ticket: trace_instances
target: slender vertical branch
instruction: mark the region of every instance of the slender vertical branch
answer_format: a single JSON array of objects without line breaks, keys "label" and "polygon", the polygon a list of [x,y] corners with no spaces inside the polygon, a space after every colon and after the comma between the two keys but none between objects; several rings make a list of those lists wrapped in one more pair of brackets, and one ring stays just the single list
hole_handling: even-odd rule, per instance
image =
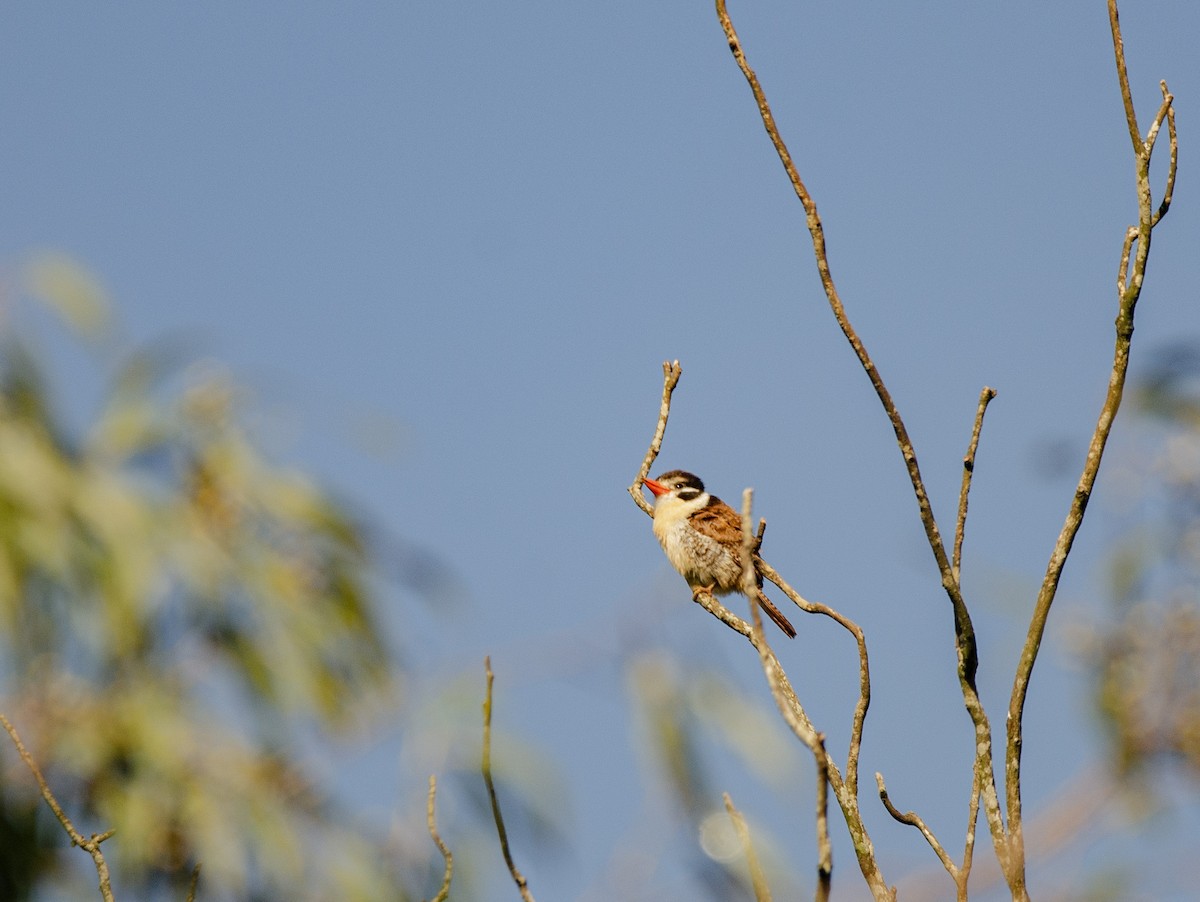
[{"label": "slender vertical branch", "polygon": [[[1138,225],[1128,230],[1123,242],[1119,269],[1115,348],[1108,386],[1086,458],[1069,510],[1047,565],[1016,672],[1008,710],[1005,767],[1006,804],[1013,857],[1022,864],[1020,891],[1024,893],[1023,872],[1024,849],[1021,790],[1021,761],[1023,742],[1023,712],[1031,676],[1066,561],[1085,515],[1111,429],[1121,403],[1129,363],[1135,311],[1144,279],[1153,229],[1166,211],[1162,205],[1154,211],[1149,176],[1151,158],[1162,121],[1167,121],[1173,154],[1167,185],[1173,187],[1177,154],[1173,117],[1169,114],[1173,99],[1162,82],[1163,104],[1145,141],[1140,137],[1130,87],[1116,1],[1109,0],[1108,7],[1118,79],[1136,160],[1136,189],[1138,200]],[[1016,895],[1011,875],[1006,874]]]},{"label": "slender vertical branch", "polygon": [[849,320],[831,274],[822,226],[815,202],[801,179],[773,118],[765,93],[748,62],[723,0],[716,0],[717,13],[731,51],[755,98],[762,121],[795,192],[803,207],[821,282],[834,316],[873,386],[893,429],[908,472],[927,539],[953,610],[959,680],[965,706],[974,726],[978,764],[990,775],[983,788],[986,814],[997,853],[1002,860],[1006,857],[1004,825],[993,774],[992,731],[976,686],[978,648],[971,618],[940,533],[907,429],[878,370]]},{"label": "slender vertical branch", "polygon": [[973,777],[971,795],[969,805],[967,831],[965,840],[963,858],[960,873],[963,887],[966,887],[973,865],[973,859],[980,804],[982,783],[989,775],[982,774],[977,764],[973,771]]},{"label": "slender vertical branch", "polygon": [[490,656],[485,658],[486,692],[483,708],[484,727],[483,732],[482,772],[498,833],[499,840],[504,860],[524,902],[533,902],[533,897],[528,888],[527,880],[517,868],[513,860],[501,811],[493,780],[491,761],[491,722],[494,674],[491,668]]},{"label": "slender vertical branch", "polygon": [[681,376],[682,371],[679,361],[663,362],[664,381],[659,416],[655,432],[638,474],[628,490],[635,502],[647,515],[653,516],[653,509],[645,499],[642,493],[642,485],[660,451],[669,415],[672,394]]},{"label": "slender vertical branch", "polygon": [[113,835],[115,831],[111,830],[85,838],[75,827],[56,799],[32,755],[28,752],[15,728],[4,714],[0,714],[0,723],[7,732],[19,755],[33,775],[43,798],[51,809],[74,845],[89,853],[93,860],[97,873],[100,893],[105,902],[114,902],[109,870],[100,847],[102,843]]},{"label": "slender vertical branch", "polygon": [[446,902],[449,896],[453,872],[453,854],[441,837],[437,829],[435,813],[436,791],[436,777],[432,774],[429,779],[429,787],[427,799],[427,829],[444,860],[444,871],[443,880],[439,891],[431,902]]},{"label": "slender vertical branch", "polygon": [[980,395],[973,429],[968,449],[963,459],[963,473],[960,491],[958,512],[952,558],[952,569],[955,582],[960,584],[961,556],[968,506],[968,497],[973,477],[976,455],[984,416],[988,405],[996,394],[995,390],[985,386]]},{"label": "slender vertical branch", "polygon": [[744,818],[733,804],[730,795],[727,791],[723,796],[724,805],[734,827],[746,858],[756,902],[771,902],[772,895],[764,873],[751,840],[749,830]]},{"label": "slender vertical branch", "polygon": [[1143,144],[1141,133],[1138,124],[1127,71],[1122,34],[1119,25],[1119,15],[1116,0],[1108,0],[1107,7],[1110,20],[1110,29],[1112,37],[1121,97],[1123,102],[1127,125],[1135,154],[1140,154]]},{"label": "slender vertical branch", "polygon": [[817,777],[816,788],[816,828],[818,848],[818,870],[816,891],[814,896],[815,902],[827,902],[830,897],[833,871],[832,848],[828,827],[828,787],[829,783],[828,756],[825,745],[825,735],[819,732],[817,739],[823,754],[816,756]]},{"label": "slender vertical branch", "polygon": [[835,319],[859,360],[879,398],[893,428],[905,462],[919,507],[922,522],[946,587],[955,606],[959,632],[972,648],[963,650],[961,665],[968,671],[972,680],[976,661],[973,630],[965,606],[961,603],[944,545],[920,471],[915,451],[905,425],[877,368],[849,319],[831,273],[822,223],[815,202],[801,178],[773,117],[769,103],[756,74],[749,64],[727,9],[725,0],[716,0],[717,13],[731,51],[752,92],[765,128],[805,213],[820,279]]},{"label": "slender vertical branch", "polygon": [[201,863],[198,862],[193,869],[188,894],[186,898],[186,902],[194,902],[201,873]]}]

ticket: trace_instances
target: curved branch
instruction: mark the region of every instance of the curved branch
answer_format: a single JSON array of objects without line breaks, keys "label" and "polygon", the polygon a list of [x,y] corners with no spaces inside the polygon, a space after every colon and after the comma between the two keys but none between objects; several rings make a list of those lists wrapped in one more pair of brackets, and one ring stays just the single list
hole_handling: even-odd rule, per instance
[{"label": "curved branch", "polygon": [[807,613],[823,615],[833,620],[849,632],[855,639],[858,651],[860,670],[860,692],[852,723],[846,774],[846,780],[851,791],[856,795],[858,790],[858,763],[866,714],[870,704],[871,690],[868,652],[863,631],[855,622],[829,606],[803,598],[776,570],[760,557],[756,556],[755,561],[760,573],[784,592],[791,601]]},{"label": "curved branch", "polygon": [[762,121],[795,192],[804,209],[820,279],[834,316],[873,386],[893,429],[908,472],[927,539],[939,571],[943,588],[951,602],[955,627],[958,676],[965,706],[974,726],[977,753],[976,766],[983,768],[988,778],[983,782],[984,806],[997,855],[1004,861],[1007,856],[1005,829],[994,778],[991,727],[977,690],[978,646],[969,612],[935,518],[913,446],[905,425],[878,370],[849,320],[831,274],[823,230],[815,202],[801,179],[773,118],[768,101],[755,73],[749,65],[723,0],[716,0],[717,12],[731,51],[755,98]]},{"label": "curved branch", "polygon": [[1161,203],[1151,222],[1152,228],[1168,211],[1172,201],[1178,161],[1178,144],[1175,120],[1175,112],[1173,104],[1173,96],[1169,93],[1166,81],[1160,81],[1160,87],[1163,97],[1163,101],[1156,121],[1155,136],[1165,113],[1168,128],[1169,146],[1170,157],[1167,178]]},{"label": "curved branch", "polygon": [[642,492],[642,485],[660,451],[670,410],[671,397],[682,373],[679,361],[663,362],[664,381],[659,416],[654,435],[634,482],[628,487],[628,491],[638,506],[648,515],[653,517],[653,509],[645,499]]},{"label": "curved branch", "polygon": [[917,828],[921,833],[935,853],[945,869],[955,883],[958,900],[966,900],[966,889],[965,874],[960,874],[960,870],[922,818],[915,811],[900,812],[891,801],[882,774],[877,771],[875,775],[880,799],[888,812],[896,821]]}]

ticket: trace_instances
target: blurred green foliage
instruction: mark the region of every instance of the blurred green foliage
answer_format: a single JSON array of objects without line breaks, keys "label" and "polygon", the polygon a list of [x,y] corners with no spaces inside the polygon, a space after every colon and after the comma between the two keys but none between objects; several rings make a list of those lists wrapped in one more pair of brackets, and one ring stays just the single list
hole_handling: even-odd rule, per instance
[{"label": "blurred green foliage", "polygon": [[[218,366],[176,369],[150,353],[134,353],[118,367],[96,413],[83,428],[72,428],[54,403],[45,358],[9,321],[0,334],[0,668],[3,704],[80,829],[117,829],[106,847],[122,897],[142,899],[185,883],[195,860],[203,861],[205,898],[403,899],[380,843],[345,830],[294,751],[296,736],[337,734],[392,697],[398,674],[371,609],[371,570],[360,528],[310,480],[261,454],[239,419],[240,390]],[[0,792],[4,900],[29,898],[42,880],[64,881],[65,838],[38,814],[33,783],[6,754],[7,773]],[[108,303],[93,278],[67,259],[49,255],[27,266],[6,301],[39,300],[91,346],[111,345]]]},{"label": "blurred green foliage", "polygon": [[[1132,525],[1113,549],[1109,560],[1115,617],[1091,642],[1096,705],[1110,738],[1115,773],[1124,778],[1148,775],[1150,769],[1164,763],[1178,763],[1194,777],[1200,777],[1200,346],[1182,342],[1159,351],[1134,390],[1133,401],[1150,442],[1118,483],[1131,502]],[[1153,785],[1138,779],[1137,787]]]}]

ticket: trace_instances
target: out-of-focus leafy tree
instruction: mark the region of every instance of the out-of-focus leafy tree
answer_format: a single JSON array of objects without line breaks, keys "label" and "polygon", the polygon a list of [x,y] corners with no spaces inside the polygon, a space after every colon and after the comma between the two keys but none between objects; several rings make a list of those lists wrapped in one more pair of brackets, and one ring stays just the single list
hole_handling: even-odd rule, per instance
[{"label": "out-of-focus leafy tree", "polygon": [[1152,434],[1153,444],[1145,454],[1151,464],[1130,475],[1129,495],[1138,499],[1134,526],[1113,552],[1111,564],[1116,615],[1112,624],[1093,642],[1097,705],[1112,740],[1113,762],[1120,776],[1135,777],[1164,762],[1176,762],[1200,779],[1200,346],[1180,344],[1160,352],[1134,395],[1135,404]]},{"label": "out-of-focus leafy tree", "polygon": [[[296,736],[331,735],[360,721],[365,712],[389,697],[398,675],[370,605],[371,574],[360,528],[310,480],[262,455],[240,422],[238,387],[216,367],[173,370],[150,354],[134,354],[119,367],[96,415],[75,429],[55,403],[44,358],[10,321],[0,334],[0,673],[4,705],[80,828],[117,830],[107,848],[125,898],[146,898],[177,885],[201,859],[206,898],[400,899],[393,858],[378,851],[385,837],[363,838],[342,825],[296,755]],[[15,902],[35,894],[42,881],[67,879],[65,838],[51,829],[18,762],[0,786],[0,897]],[[66,259],[44,258],[22,272],[20,287],[7,286],[9,306],[35,298],[57,311],[77,335],[100,336],[107,330],[107,304],[93,280]]]}]

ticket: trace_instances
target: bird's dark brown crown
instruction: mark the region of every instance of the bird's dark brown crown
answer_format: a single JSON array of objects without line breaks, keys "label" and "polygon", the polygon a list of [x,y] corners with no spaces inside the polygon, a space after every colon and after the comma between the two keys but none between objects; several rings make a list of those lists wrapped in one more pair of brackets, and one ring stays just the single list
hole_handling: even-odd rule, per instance
[{"label": "bird's dark brown crown", "polygon": [[689,472],[681,470],[673,470],[664,473],[657,477],[655,481],[674,491],[683,500],[690,500],[697,497],[705,491],[704,485],[700,478]]}]

